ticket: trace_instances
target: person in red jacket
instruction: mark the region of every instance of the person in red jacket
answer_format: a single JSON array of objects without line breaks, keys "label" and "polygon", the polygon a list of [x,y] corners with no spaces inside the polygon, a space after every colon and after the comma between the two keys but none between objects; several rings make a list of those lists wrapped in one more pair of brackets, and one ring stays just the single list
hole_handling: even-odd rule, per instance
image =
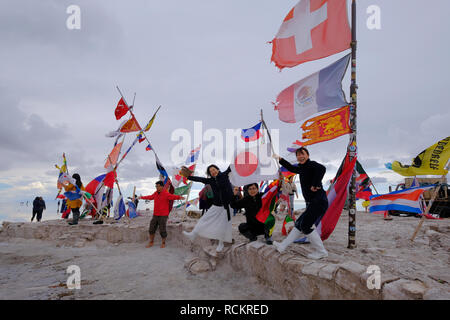
[{"label": "person in red jacket", "polygon": [[154,200],[154,205],[153,216],[150,222],[149,231],[150,238],[149,243],[145,246],[148,248],[153,246],[155,234],[159,225],[160,234],[162,239],[161,248],[165,248],[165,241],[167,236],[166,227],[168,216],[170,212],[169,204],[170,200],[184,200],[184,197],[176,195],[170,193],[164,189],[164,185],[162,181],[157,181],[155,185],[157,191],[151,195],[147,196],[141,196],[137,198],[147,200]]}]

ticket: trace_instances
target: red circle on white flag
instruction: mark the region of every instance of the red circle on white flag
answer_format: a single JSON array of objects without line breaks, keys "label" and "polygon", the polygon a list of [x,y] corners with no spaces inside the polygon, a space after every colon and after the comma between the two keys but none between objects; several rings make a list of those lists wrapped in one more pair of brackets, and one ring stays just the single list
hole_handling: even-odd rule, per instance
[{"label": "red circle on white flag", "polygon": [[242,152],[236,156],[234,163],[236,171],[239,175],[245,177],[249,176],[255,172],[258,166],[258,158],[254,153],[250,152]]}]

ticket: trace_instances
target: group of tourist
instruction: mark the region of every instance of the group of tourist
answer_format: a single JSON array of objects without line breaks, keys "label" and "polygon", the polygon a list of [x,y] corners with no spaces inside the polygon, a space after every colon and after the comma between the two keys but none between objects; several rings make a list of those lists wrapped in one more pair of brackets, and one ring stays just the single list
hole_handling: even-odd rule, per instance
[{"label": "group of tourist", "polygon": [[[194,176],[189,169],[183,167],[180,173],[189,180],[207,185],[212,194],[211,203],[209,207],[196,224],[192,231],[183,233],[189,240],[194,241],[197,237],[201,237],[218,240],[216,251],[221,253],[225,242],[232,243],[232,208],[234,216],[241,209],[245,210],[246,221],[238,226],[239,232],[250,241],[256,241],[258,235],[263,235],[267,244],[274,245],[279,252],[285,251],[287,247],[297,239],[306,236],[309,240],[314,251],[309,257],[313,259],[319,259],[328,255],[324,247],[320,236],[313,227],[315,221],[326,213],[328,206],[328,200],[322,185],[322,180],[326,170],[324,166],[309,159],[309,153],[306,148],[302,147],[296,150],[296,156],[298,164],[294,165],[277,155],[272,155],[284,168],[299,176],[302,193],[306,203],[306,209],[295,222],[295,226],[281,243],[272,241],[268,227],[255,218],[262,206],[262,197],[264,193],[260,192],[258,184],[254,183],[244,186],[245,193],[241,196],[239,187],[233,188],[228,176],[231,170],[229,166],[223,173],[214,163],[208,166],[206,172],[207,177]],[[152,195],[138,197],[138,199],[154,201],[153,217],[150,222],[148,248],[153,246],[156,232],[158,228],[162,239],[161,247],[165,248],[165,243],[167,236],[166,226],[171,207],[170,202],[174,200],[183,200],[183,197],[168,192],[161,180],[155,184],[156,190]],[[82,201],[81,194],[79,199],[67,200],[66,204],[73,214],[73,219],[69,224],[74,226],[78,223]],[[293,196],[297,191],[292,178],[282,188],[282,192],[289,196],[289,213],[293,218]],[[66,192],[84,190],[79,174],[73,174],[74,184],[70,183],[64,185]]]}]

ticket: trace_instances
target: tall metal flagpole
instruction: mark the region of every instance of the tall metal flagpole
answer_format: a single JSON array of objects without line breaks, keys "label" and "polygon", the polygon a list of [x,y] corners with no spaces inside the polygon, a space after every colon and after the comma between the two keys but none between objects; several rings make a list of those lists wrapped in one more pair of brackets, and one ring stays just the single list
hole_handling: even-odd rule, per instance
[{"label": "tall metal flagpole", "polygon": [[[356,50],[357,46],[356,35],[356,0],[352,0],[352,31],[351,54],[352,58],[351,65],[351,80],[350,93],[351,97],[350,114],[350,126],[352,130],[348,147],[349,161],[352,161],[357,155],[357,102],[357,89],[358,87],[356,83]],[[356,240],[355,242],[356,233],[356,167],[355,167],[351,178],[349,192],[349,217],[348,240],[348,248],[351,249],[356,248]]]}]

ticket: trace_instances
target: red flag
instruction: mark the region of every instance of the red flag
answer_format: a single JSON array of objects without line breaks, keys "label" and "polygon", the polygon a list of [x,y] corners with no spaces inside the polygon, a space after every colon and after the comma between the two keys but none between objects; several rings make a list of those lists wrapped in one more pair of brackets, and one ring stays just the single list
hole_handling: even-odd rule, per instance
[{"label": "red flag", "polygon": [[142,130],[134,116],[132,116],[130,120],[129,120],[120,128],[120,132],[126,133],[131,132],[140,131]]},{"label": "red flag", "polygon": [[316,229],[321,236],[321,240],[326,240],[332,233],[340,217],[347,198],[348,188],[350,182],[357,158],[355,157],[350,163],[348,153],[347,153],[341,173],[336,177],[334,183],[327,192],[327,196],[329,205],[327,210],[319,222],[316,222]]},{"label": "red flag", "polygon": [[108,169],[108,167],[116,165],[122,145],[122,141],[115,146],[109,155],[107,160],[104,166],[104,168]]},{"label": "red flag", "polygon": [[129,108],[125,102],[123,98],[122,97],[119,101],[115,110],[115,116],[117,120],[118,120],[124,116],[129,110]]},{"label": "red flag", "polygon": [[277,34],[273,40],[272,56],[271,60],[281,69],[285,67],[292,67],[305,62],[323,58],[350,48],[351,40],[351,32],[348,21],[346,0],[300,0],[285,18]]},{"label": "red flag", "polygon": [[109,171],[111,172],[107,173],[105,177],[103,182],[106,187],[113,188],[114,186],[115,178],[117,177],[117,173],[116,175],[115,171]]},{"label": "red flag", "polygon": [[272,208],[271,209],[272,200],[277,196],[278,192],[278,185],[275,185],[267,192],[263,195],[261,199],[262,203],[262,206],[258,212],[256,216],[256,219],[264,224],[267,219],[270,213]]}]

